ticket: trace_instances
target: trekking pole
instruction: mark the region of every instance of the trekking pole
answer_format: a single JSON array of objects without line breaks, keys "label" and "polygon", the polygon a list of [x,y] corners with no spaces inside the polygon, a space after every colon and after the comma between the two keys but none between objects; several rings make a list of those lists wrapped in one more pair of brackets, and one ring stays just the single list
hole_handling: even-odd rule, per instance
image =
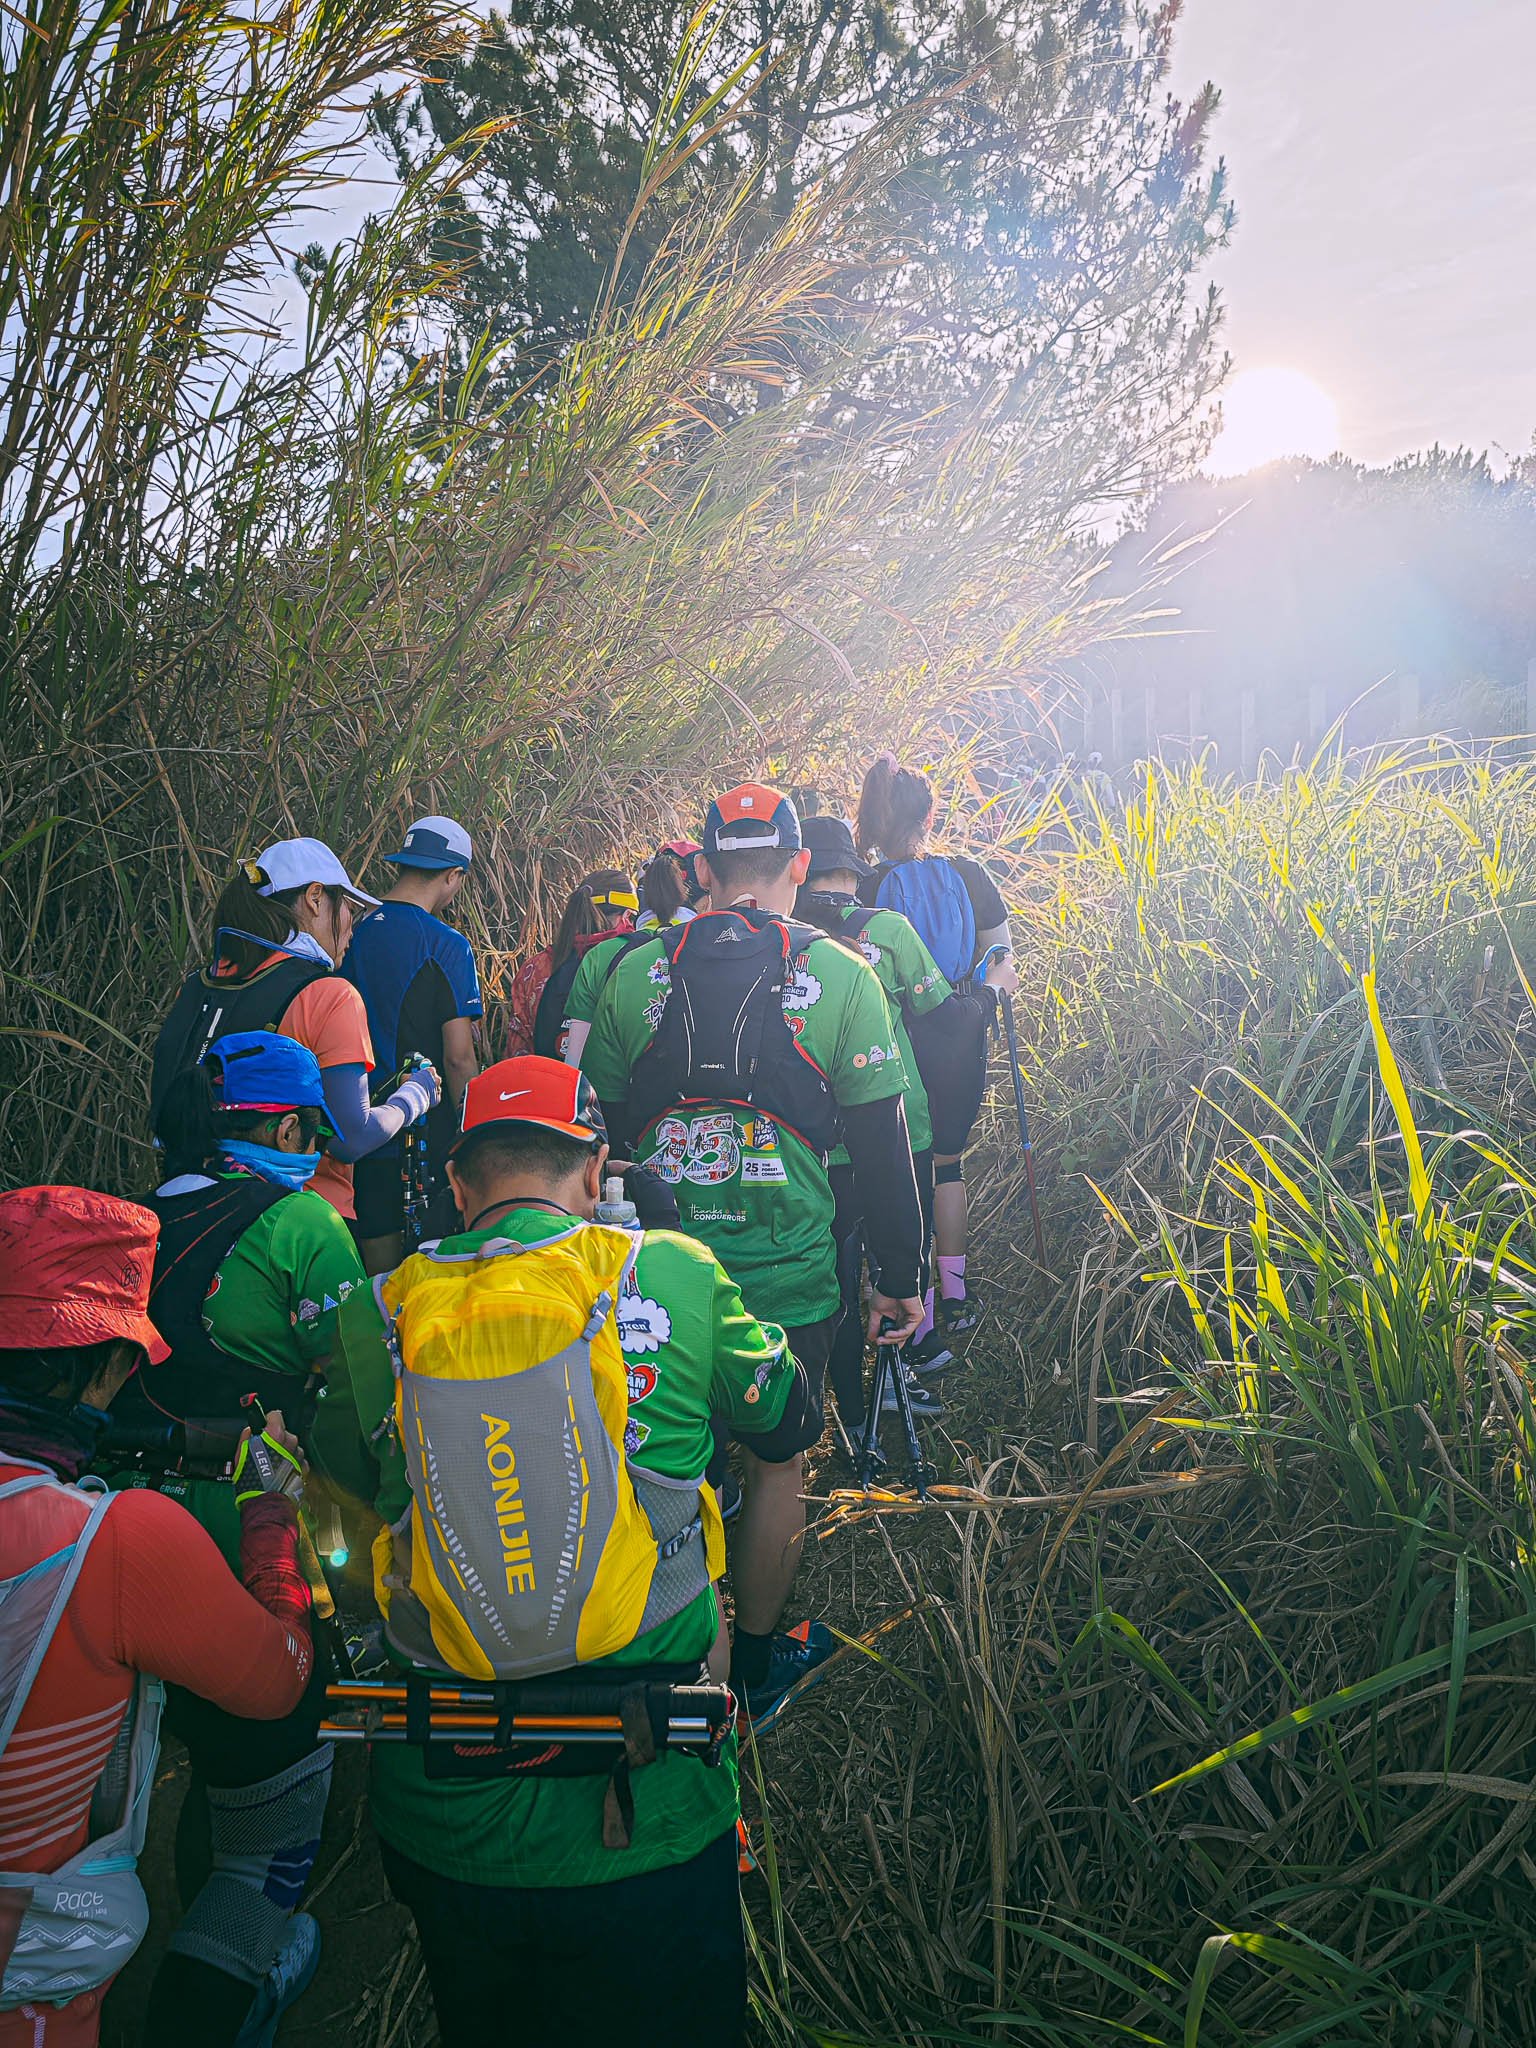
[{"label": "trekking pole", "polygon": [[403,1201],[403,1250],[407,1256],[415,1252],[422,1241],[422,1170],[420,1133],[410,1125],[403,1133],[402,1149]]},{"label": "trekking pole", "polygon": [[887,1378],[895,1346],[877,1346],[875,1368],[867,1413],[858,1438],[858,1453],[855,1463],[857,1481],[863,1491],[868,1492],[879,1465],[884,1462],[879,1442],[879,1427]]},{"label": "trekking pole", "polygon": [[[403,1217],[403,1249],[407,1257],[418,1249],[423,1240],[430,1194],[424,1127],[418,1121],[406,1127],[402,1137]],[[403,1075],[429,1064],[422,1055],[412,1054],[401,1069]]]},{"label": "trekking pole", "polygon": [[[857,1476],[862,1489],[868,1492],[880,1457],[878,1433],[888,1375],[892,1386],[908,1452],[912,1480],[920,1501],[926,1502],[928,1484],[936,1473],[925,1457],[912,1411],[906,1371],[897,1346],[878,1343],[869,1410],[861,1437]],[[888,1317],[881,1324],[882,1337],[894,1326]]]},{"label": "trekking pole", "polygon": [[[1038,1262],[1042,1267],[1045,1263],[1045,1246],[1037,1193],[1031,1141],[1028,1126],[1015,1023],[1010,991],[999,990],[1019,1131],[1021,1151],[1024,1163]],[[975,971],[975,977],[985,986],[987,968],[993,956],[1008,950],[1000,944],[989,948]]]}]

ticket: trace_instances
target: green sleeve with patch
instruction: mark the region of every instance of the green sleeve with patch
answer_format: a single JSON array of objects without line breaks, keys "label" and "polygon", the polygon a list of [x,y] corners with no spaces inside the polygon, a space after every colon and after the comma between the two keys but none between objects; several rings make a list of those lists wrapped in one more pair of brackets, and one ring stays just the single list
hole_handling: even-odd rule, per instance
[{"label": "green sleeve with patch", "polygon": [[745,1309],[738,1286],[715,1260],[712,1311],[712,1344],[711,1413],[747,1433],[769,1431],[779,1423],[795,1380],[795,1367],[784,1332],[777,1324],[761,1322]]},{"label": "green sleeve with patch", "polygon": [[601,1100],[621,1101],[627,1094],[634,1064],[651,1040],[656,1026],[646,1016],[647,1003],[661,996],[666,983],[652,983],[650,967],[664,956],[660,939],[654,946],[634,948],[607,980],[597,1004],[591,1030],[581,1057],[581,1070],[592,1083]]},{"label": "green sleeve with patch", "polygon": [[897,999],[918,1014],[926,1014],[948,999],[953,990],[918,933],[905,917],[892,913],[880,922],[879,944],[890,949],[894,967]]},{"label": "green sleeve with patch", "polygon": [[357,1289],[340,1313],[324,1397],[318,1402],[309,1445],[321,1475],[393,1521],[404,1509],[411,1497],[404,1459],[391,1433],[379,1433],[380,1424],[393,1414],[395,1398],[393,1366],[385,1339],[383,1322],[370,1288]]},{"label": "green sleeve with patch", "polygon": [[271,1219],[270,1256],[272,1270],[285,1276],[290,1289],[289,1307],[297,1346],[307,1365],[313,1366],[333,1352],[339,1313],[355,1293],[367,1293],[364,1271],[352,1235],[340,1215],[322,1195],[309,1200],[278,1202],[260,1222]]},{"label": "green sleeve with patch", "polygon": [[608,976],[608,968],[617,949],[625,942],[615,937],[591,947],[584,955],[567,999],[565,1016],[561,1023],[578,1021],[590,1024],[594,1019]]},{"label": "green sleeve with patch", "polygon": [[[823,1066],[838,1102],[854,1105],[904,1093],[907,1080],[884,989],[869,963],[826,940],[824,946],[837,954],[837,968],[827,965],[828,979],[836,971],[842,998],[836,1009],[836,1034]],[[819,1057],[818,1048],[810,1043],[813,1013],[806,1030],[807,1050]],[[819,956],[822,947],[812,949]]]}]

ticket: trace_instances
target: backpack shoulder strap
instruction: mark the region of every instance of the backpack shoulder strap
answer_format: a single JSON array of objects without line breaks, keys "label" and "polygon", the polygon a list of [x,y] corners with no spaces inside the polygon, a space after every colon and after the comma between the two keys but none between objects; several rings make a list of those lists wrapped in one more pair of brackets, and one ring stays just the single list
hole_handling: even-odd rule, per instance
[{"label": "backpack shoulder strap", "polygon": [[[5,1602],[17,1597],[19,1587],[36,1580],[51,1567],[60,1574],[51,1602],[45,1610],[30,1649],[6,1699],[0,1701],[0,1754],[4,1753],[29,1696],[39,1670],[85,1562],[87,1552],[116,1495],[109,1492],[98,1495],[67,1557],[61,1552],[11,1580],[5,1589]],[[18,1485],[6,1488],[7,1493],[25,1490]],[[19,1624],[7,1621],[7,1633]]]},{"label": "backpack shoulder strap", "polygon": [[189,1402],[200,1404],[194,1412],[216,1412],[219,1384],[235,1366],[248,1375],[263,1370],[246,1364],[220,1348],[202,1325],[202,1307],[219,1268],[246,1231],[270,1209],[296,1191],[244,1173],[174,1196],[150,1196],[147,1203],[161,1221],[148,1302],[149,1313],[172,1350],[172,1358],[154,1371],[156,1389],[168,1411],[186,1415]]},{"label": "backpack shoulder strap", "polygon": [[[624,936],[608,957],[603,972],[604,986],[610,980],[624,958],[641,945],[660,939],[666,949],[666,930],[637,930]],[[671,949],[667,949],[669,960]]]}]

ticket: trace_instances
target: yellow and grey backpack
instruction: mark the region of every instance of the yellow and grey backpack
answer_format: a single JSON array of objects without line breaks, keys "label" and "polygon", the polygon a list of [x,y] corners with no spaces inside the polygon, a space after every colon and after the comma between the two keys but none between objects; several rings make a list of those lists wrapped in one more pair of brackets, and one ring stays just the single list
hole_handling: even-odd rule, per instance
[{"label": "yellow and grey backpack", "polygon": [[681,1482],[632,1465],[624,1451],[629,1389],[614,1310],[641,1245],[628,1231],[581,1222],[533,1246],[495,1238],[466,1253],[426,1247],[375,1283],[396,1373],[395,1425],[414,1496],[409,1510],[374,1544],[375,1587],[388,1639],[411,1662],[487,1680],[525,1680],[607,1657],[685,1608],[724,1569],[724,1540],[715,1496],[702,1475]]}]

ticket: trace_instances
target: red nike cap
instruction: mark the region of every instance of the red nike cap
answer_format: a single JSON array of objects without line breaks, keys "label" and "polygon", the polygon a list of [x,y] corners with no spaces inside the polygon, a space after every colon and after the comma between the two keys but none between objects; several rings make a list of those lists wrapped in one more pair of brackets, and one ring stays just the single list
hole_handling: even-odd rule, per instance
[{"label": "red nike cap", "polygon": [[535,1124],[578,1140],[606,1142],[607,1132],[596,1094],[589,1080],[574,1067],[544,1056],[526,1055],[500,1061],[473,1078],[465,1090],[461,1132],[448,1156],[458,1153],[468,1139],[497,1125]]}]

